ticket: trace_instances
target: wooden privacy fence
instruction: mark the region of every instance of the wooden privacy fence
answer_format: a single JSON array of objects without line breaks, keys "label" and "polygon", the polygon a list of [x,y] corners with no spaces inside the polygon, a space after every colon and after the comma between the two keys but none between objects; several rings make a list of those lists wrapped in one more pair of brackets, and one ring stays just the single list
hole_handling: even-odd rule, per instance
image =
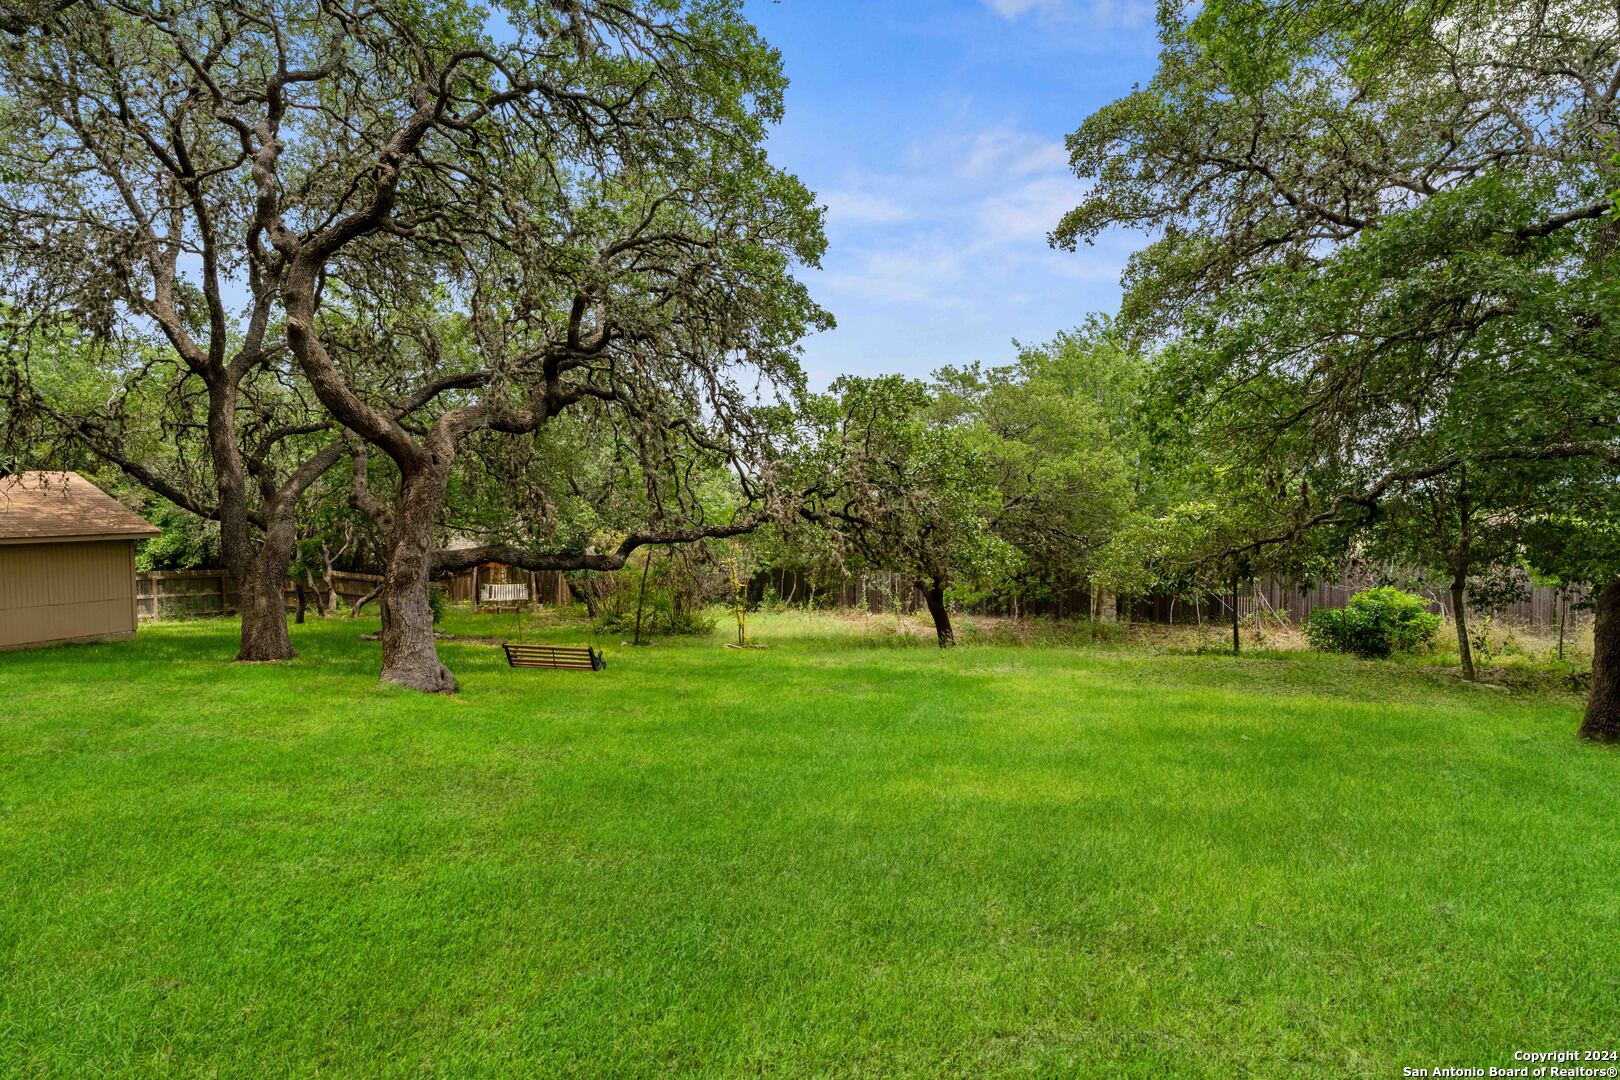
[{"label": "wooden privacy fence", "polygon": [[[1302,625],[1316,609],[1343,609],[1351,597],[1374,584],[1320,583],[1305,590],[1275,577],[1265,577],[1239,589],[1237,604],[1239,617],[1262,616]],[[1144,621],[1179,624],[1212,619],[1219,621],[1230,618],[1232,596],[1216,594],[1197,602],[1160,596],[1132,604],[1131,617]],[[1539,626],[1552,626],[1558,624],[1561,615],[1572,616],[1572,606],[1583,601],[1584,593],[1569,594],[1540,586],[1528,588],[1528,596],[1491,613],[1511,622]],[[1453,614],[1449,591],[1413,586],[1407,590],[1428,599],[1430,610],[1445,618]]]},{"label": "wooden privacy fence", "polygon": [[[136,607],[138,617],[144,620],[227,615],[237,611],[237,589],[228,571],[213,569],[186,571],[157,571],[140,574],[136,576]],[[332,575],[332,582],[344,604],[349,605],[372,592],[381,581],[381,576],[355,572],[337,572]],[[296,586],[289,578],[283,588],[288,611],[297,607]],[[314,607],[314,597],[305,586],[310,606]]]},{"label": "wooden privacy fence", "polygon": [[[857,575],[835,582],[814,580],[799,571],[771,570],[758,573],[749,582],[749,598],[757,603],[769,596],[789,605],[806,604],[823,607],[863,610],[874,613],[898,611],[910,613],[925,609],[926,602],[922,592],[910,578],[893,572],[876,572]],[[1009,604],[998,603],[967,606],[968,611],[979,614],[1026,614],[1063,618],[1087,616],[1090,612],[1090,594],[1083,589],[1075,589],[1050,598],[1018,604],[1016,610]]]},{"label": "wooden privacy fence", "polygon": [[[498,564],[484,564],[457,574],[448,581],[449,596],[454,602],[507,604],[532,602],[537,604],[560,605],[570,603],[574,598],[562,573],[548,571],[534,572]],[[517,586],[527,589],[527,595],[520,600],[517,595]],[[484,591],[492,588],[496,590],[494,594]]]},{"label": "wooden privacy fence", "polygon": [[[750,586],[751,598],[759,600],[769,591],[787,603],[803,602],[813,596],[817,605],[864,610],[878,613],[894,611],[915,612],[926,606],[921,591],[904,576],[887,572],[858,575],[834,584],[813,584],[802,575],[791,571],[769,571],[755,577]],[[1302,625],[1318,608],[1342,609],[1351,597],[1374,583],[1322,583],[1305,590],[1280,579],[1267,577],[1240,587],[1236,605],[1241,619],[1258,615]],[[1228,594],[1210,594],[1196,601],[1160,595],[1120,604],[1110,593],[1099,597],[1101,617],[1129,616],[1134,621],[1168,624],[1227,621],[1231,618],[1232,596]],[[1539,626],[1556,626],[1561,612],[1573,618],[1572,605],[1582,603],[1583,594],[1563,595],[1551,588],[1533,587],[1526,598],[1494,613],[1509,621]],[[1003,602],[967,606],[966,611],[979,614],[1037,615],[1061,618],[1086,617],[1092,613],[1092,596],[1084,589],[1074,589],[1063,594],[1014,606]],[[1449,591],[1414,588],[1416,594],[1428,598],[1433,612],[1449,618],[1451,611]]]},{"label": "wooden privacy fence", "polygon": [[[237,611],[236,587],[226,570],[148,572],[136,576],[136,612],[142,620],[226,615]],[[1315,609],[1344,607],[1350,597],[1367,585],[1326,583],[1303,590],[1276,578],[1262,578],[1240,589],[1237,602],[1239,617],[1275,617],[1301,625]],[[856,576],[834,585],[817,585],[813,591],[817,605],[880,612],[896,611],[915,612],[926,606],[920,591],[901,574],[881,573]],[[489,566],[476,568],[480,601],[501,607],[523,602],[519,593],[535,604],[566,604],[573,596],[562,574]],[[1128,616],[1135,621],[1182,624],[1230,620],[1231,595],[1212,594],[1197,601],[1160,596],[1130,602]],[[1535,587],[1527,600],[1514,603],[1498,614],[1510,621],[1540,626],[1552,626],[1584,597],[1561,595],[1555,589]],[[973,613],[1084,617],[1092,613],[1091,594],[1081,589],[1015,608],[1001,604],[968,607]],[[773,571],[757,576],[749,586],[752,598],[759,601],[768,590],[787,603],[803,603],[812,597],[810,581],[790,571]],[[337,571],[332,581],[346,606],[371,593],[382,580],[380,575]],[[448,588],[453,601],[473,601],[475,573],[468,571],[449,580]],[[1431,601],[1431,611],[1450,616],[1450,595],[1443,591],[1415,589]],[[1100,597],[1103,618],[1127,614],[1110,594]],[[284,593],[288,611],[296,608],[296,588],[289,578]]]},{"label": "wooden privacy fence", "polygon": [[[181,571],[156,571],[136,575],[137,612],[140,619],[151,619],[220,616],[237,612],[237,589],[228,572],[221,569]],[[495,596],[485,595],[485,602],[508,606],[529,601],[540,604],[565,604],[574,599],[561,573],[543,572],[533,573],[512,567],[475,567],[479,592],[494,589]],[[346,606],[371,593],[382,580],[381,575],[342,571],[333,574],[333,583]],[[453,602],[471,602],[474,598],[475,571],[469,570],[450,579],[445,585]],[[296,584],[289,578],[284,587],[287,610],[296,610]],[[305,585],[309,606],[315,607],[314,593]],[[526,595],[520,600],[516,594],[521,591]]]}]

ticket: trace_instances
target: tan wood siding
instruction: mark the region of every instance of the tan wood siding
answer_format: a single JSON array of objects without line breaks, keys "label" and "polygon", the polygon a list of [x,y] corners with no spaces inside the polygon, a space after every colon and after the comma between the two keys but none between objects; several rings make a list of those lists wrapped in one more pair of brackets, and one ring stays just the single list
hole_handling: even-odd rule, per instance
[{"label": "tan wood siding", "polygon": [[73,640],[129,637],[135,632],[133,552],[130,540],[67,543],[17,544],[0,545],[0,649]]}]

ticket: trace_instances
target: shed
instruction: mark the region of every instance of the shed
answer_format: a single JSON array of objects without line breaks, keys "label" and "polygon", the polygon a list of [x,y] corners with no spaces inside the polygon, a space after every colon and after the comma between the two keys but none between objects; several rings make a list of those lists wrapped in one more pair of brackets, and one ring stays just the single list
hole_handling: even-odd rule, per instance
[{"label": "shed", "polygon": [[0,478],[0,650],[72,642],[129,640],[136,633],[135,542],[161,534],[159,530],[75,472],[28,472]]}]

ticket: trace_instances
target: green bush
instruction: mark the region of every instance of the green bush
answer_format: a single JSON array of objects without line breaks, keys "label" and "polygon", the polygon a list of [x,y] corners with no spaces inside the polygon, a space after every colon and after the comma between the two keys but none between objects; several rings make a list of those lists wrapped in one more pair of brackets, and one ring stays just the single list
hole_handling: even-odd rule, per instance
[{"label": "green bush", "polygon": [[153,571],[188,570],[220,565],[219,528],[217,522],[204,521],[164,501],[153,501],[146,516],[163,531],[161,536],[139,543],[135,569],[142,574]]},{"label": "green bush", "polygon": [[438,587],[430,587],[429,594],[429,603],[432,616],[432,622],[436,624],[440,623],[447,609],[449,601],[445,591]]},{"label": "green bush", "polygon": [[1312,647],[1325,651],[1349,653],[1365,658],[1386,658],[1396,652],[1413,652],[1427,647],[1436,635],[1442,619],[1428,610],[1428,600],[1392,587],[1381,587],[1355,594],[1343,610],[1322,609],[1312,613],[1305,630]]}]

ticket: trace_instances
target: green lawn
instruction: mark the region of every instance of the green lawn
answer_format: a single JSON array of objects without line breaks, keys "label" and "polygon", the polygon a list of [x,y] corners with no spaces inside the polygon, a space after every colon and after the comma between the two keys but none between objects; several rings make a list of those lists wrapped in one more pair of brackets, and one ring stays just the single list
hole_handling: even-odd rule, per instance
[{"label": "green lawn", "polygon": [[[377,689],[374,623],[324,622],[293,628],[302,657],[290,665],[234,667],[231,623],[147,626],[135,643],[0,654],[0,1074],[29,1076],[544,1075],[1399,1075],[1403,1066],[1510,1064],[1513,1051],[1616,1047],[1620,1030],[1620,753],[1576,742],[1579,702],[1465,686],[1437,671],[1314,657],[1168,656],[1117,648],[904,647],[864,641],[810,619],[760,619],[769,650],[738,653],[713,640],[610,650],[607,673],[509,672],[496,649],[455,643],[442,650],[465,688],[454,700]],[[501,636],[512,620],[457,614],[453,630]]]}]

